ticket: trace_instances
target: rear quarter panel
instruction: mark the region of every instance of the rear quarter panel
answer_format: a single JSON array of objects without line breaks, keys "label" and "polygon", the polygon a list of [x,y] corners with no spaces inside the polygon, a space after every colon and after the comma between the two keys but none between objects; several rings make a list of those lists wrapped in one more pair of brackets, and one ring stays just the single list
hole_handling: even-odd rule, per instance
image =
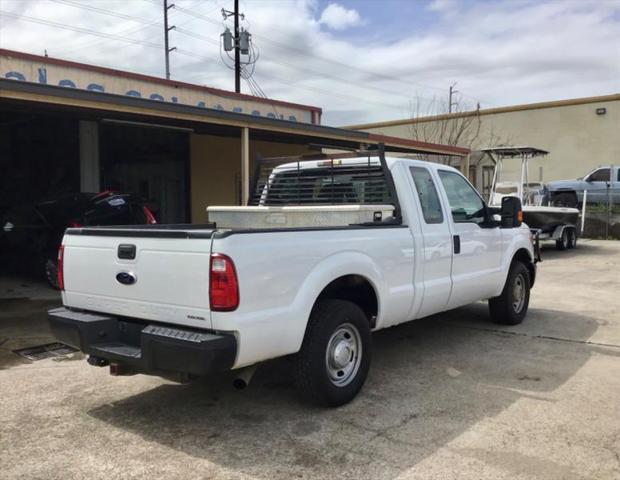
[{"label": "rear quarter panel", "polygon": [[264,233],[237,234],[214,239],[213,252],[226,254],[233,259],[239,279],[240,305],[235,312],[211,312],[213,329],[238,332],[239,351],[235,367],[297,352],[301,345],[311,310],[321,291],[332,281],[344,275],[355,274],[365,277],[373,286],[378,298],[379,310],[377,320],[377,328],[405,320],[413,300],[413,242],[408,228],[379,228],[301,231],[278,231]]}]

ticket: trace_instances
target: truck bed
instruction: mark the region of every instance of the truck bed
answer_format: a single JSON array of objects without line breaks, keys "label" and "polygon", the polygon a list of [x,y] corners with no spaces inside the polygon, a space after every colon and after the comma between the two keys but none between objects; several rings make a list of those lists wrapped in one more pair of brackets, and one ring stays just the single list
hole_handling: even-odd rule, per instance
[{"label": "truck bed", "polygon": [[[64,240],[64,262],[66,272],[64,280],[63,303],[77,309],[201,328],[213,328],[209,300],[209,282],[210,258],[214,242],[237,236],[264,234],[269,236],[244,240],[243,245],[263,244],[262,255],[270,254],[273,235],[277,235],[278,243],[292,255],[289,262],[299,254],[296,232],[312,232],[368,229],[372,230],[402,226],[381,222],[355,225],[265,228],[239,228],[217,229],[214,224],[192,225],[186,224],[67,228]],[[122,258],[122,249],[133,249],[135,258]],[[124,284],[118,275],[134,280],[132,284]],[[343,243],[338,249],[348,249]],[[343,239],[352,237],[344,233]],[[238,268],[246,268],[242,263]]]}]

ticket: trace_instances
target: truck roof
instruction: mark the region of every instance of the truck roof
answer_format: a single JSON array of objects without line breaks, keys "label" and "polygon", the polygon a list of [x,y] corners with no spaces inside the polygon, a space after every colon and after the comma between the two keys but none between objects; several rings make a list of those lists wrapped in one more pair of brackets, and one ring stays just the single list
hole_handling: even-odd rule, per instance
[{"label": "truck roof", "polygon": [[[305,170],[323,167],[356,166],[380,166],[380,161],[378,157],[361,156],[352,158],[336,158],[332,159],[328,158],[313,160],[302,160],[298,162],[290,162],[276,166],[272,171],[272,175],[282,171],[295,170]],[[388,165],[404,160],[412,162],[421,166],[431,167],[435,168],[439,166],[452,170],[457,171],[459,170],[449,166],[432,162],[416,159],[386,156],[385,159]]]}]

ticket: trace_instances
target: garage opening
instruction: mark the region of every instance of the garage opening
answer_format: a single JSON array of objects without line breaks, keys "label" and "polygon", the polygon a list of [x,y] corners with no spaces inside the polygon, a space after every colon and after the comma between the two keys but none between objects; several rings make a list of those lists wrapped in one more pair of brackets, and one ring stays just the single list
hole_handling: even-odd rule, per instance
[{"label": "garage opening", "polygon": [[2,111],[0,115],[0,184],[0,215],[9,208],[68,193],[80,191],[79,144],[78,121],[70,118],[46,116],[8,111]]},{"label": "garage opening", "polygon": [[3,110],[0,114],[0,201],[0,274],[27,275],[35,271],[41,276],[48,257],[53,255],[47,247],[49,232],[47,220],[35,205],[80,191],[79,121],[68,117],[31,113],[27,111]]},{"label": "garage opening", "polygon": [[158,222],[163,223],[181,223],[188,222],[190,218],[189,191],[189,132],[165,128],[154,128],[123,124],[118,124],[102,121],[100,129],[100,156],[101,186],[103,190],[120,191],[135,194],[147,201]]}]

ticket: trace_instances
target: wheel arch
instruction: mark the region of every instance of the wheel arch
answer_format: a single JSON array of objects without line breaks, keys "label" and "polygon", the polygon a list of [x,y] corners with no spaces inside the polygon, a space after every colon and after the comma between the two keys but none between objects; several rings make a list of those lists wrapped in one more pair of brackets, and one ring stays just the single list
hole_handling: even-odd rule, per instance
[{"label": "wheel arch", "polygon": [[315,300],[312,309],[313,310],[320,301],[324,299],[337,299],[350,301],[360,307],[368,320],[371,329],[376,326],[376,321],[379,311],[379,297],[376,288],[370,280],[363,275],[357,274],[347,274],[338,277],[327,284],[318,295]]},{"label": "wheel arch", "polygon": [[533,287],[536,279],[536,270],[533,259],[530,253],[527,249],[523,248],[519,248],[514,254],[511,261],[511,266],[515,261],[519,261],[527,267],[529,273],[530,281],[530,287]]}]

